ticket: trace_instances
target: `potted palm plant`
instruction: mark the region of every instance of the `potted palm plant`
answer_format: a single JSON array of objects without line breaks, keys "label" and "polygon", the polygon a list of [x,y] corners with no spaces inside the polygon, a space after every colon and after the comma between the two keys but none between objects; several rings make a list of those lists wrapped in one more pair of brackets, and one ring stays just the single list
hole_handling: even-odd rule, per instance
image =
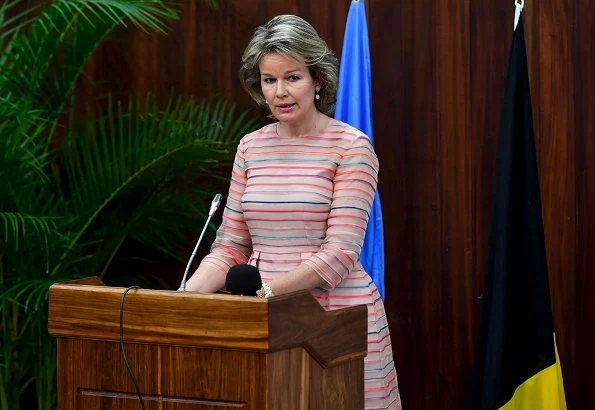
[{"label": "potted palm plant", "polygon": [[55,409],[55,343],[47,334],[47,299],[49,286],[56,282],[94,275],[104,277],[126,244],[135,243],[139,258],[147,255],[146,249],[175,258],[186,257],[180,250],[188,250],[187,230],[196,228],[204,220],[212,194],[227,184],[219,171],[227,169],[238,138],[256,126],[228,104],[188,101],[173,98],[163,107],[151,96],[118,101],[107,97],[108,104],[87,119],[76,119],[72,103],[77,81],[92,54],[118,25],[132,24],[147,30],[165,32],[168,23],[178,18],[178,11],[165,0],[54,0],[40,8],[30,7],[26,0],[10,0],[0,5],[0,179],[2,186],[0,197],[0,410],[24,409],[24,394],[30,392],[38,409]]}]

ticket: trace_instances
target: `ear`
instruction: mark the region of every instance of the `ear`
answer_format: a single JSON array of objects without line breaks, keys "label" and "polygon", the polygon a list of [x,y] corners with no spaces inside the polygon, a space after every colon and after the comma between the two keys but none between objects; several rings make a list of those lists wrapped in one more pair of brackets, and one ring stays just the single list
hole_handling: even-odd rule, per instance
[{"label": "ear", "polygon": [[320,90],[322,86],[322,81],[318,78],[315,77],[313,80],[314,85],[317,92],[320,91]]}]

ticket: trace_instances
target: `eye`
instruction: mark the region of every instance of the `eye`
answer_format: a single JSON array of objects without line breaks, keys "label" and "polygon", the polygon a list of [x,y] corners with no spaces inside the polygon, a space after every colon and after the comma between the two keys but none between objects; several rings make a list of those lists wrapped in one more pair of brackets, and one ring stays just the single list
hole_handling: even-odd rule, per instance
[{"label": "eye", "polygon": [[296,81],[300,80],[300,77],[296,75],[291,75],[289,78],[289,80],[293,82]]},{"label": "eye", "polygon": [[275,80],[272,78],[264,78],[262,81],[266,84],[270,84],[274,83]]}]

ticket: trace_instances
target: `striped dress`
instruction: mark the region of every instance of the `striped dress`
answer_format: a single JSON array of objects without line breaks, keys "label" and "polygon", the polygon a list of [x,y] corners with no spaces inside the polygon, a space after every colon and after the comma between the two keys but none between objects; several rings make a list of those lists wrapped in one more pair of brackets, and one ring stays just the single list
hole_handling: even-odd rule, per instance
[{"label": "striped dress", "polygon": [[389,331],[384,306],[376,287],[369,276],[362,268],[359,256],[371,207],[377,184],[378,162],[368,137],[356,129],[340,121],[332,120],[328,127],[315,136],[283,137],[277,135],[275,124],[270,124],[242,138],[237,149],[227,202],[223,215],[223,219],[210,253],[201,263],[215,267],[223,276],[234,264],[249,263],[259,268],[263,281],[269,281],[302,264],[306,264],[318,273],[324,281],[324,285],[310,292],[325,309],[330,310],[365,303],[368,308],[368,354],[365,360],[365,409],[401,409],[400,400]]}]

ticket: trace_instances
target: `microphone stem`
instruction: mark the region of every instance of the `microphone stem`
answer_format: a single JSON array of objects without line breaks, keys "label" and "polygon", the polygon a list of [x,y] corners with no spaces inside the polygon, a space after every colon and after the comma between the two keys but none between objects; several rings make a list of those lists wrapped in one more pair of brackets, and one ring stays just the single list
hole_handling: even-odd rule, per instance
[{"label": "microphone stem", "polygon": [[180,287],[177,291],[185,291],[186,285],[186,281],[188,273],[200,243],[201,243],[202,239],[209,224],[211,218],[214,213],[210,212],[198,240],[196,244],[189,260],[186,266],[184,274],[181,283]]}]

